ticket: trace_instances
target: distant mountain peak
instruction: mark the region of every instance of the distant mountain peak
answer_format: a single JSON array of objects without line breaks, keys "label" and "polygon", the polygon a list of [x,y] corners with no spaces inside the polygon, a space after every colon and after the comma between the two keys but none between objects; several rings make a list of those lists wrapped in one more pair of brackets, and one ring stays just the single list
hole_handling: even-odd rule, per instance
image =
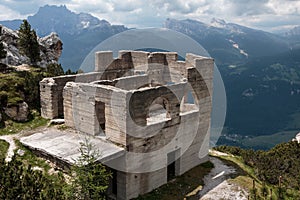
[{"label": "distant mountain peak", "polygon": [[212,18],[211,23],[210,21],[210,25],[218,28],[222,28],[226,27],[227,24],[225,20],[216,18]]},{"label": "distant mountain peak", "polygon": [[56,6],[58,5],[52,5],[46,4],[48,5],[45,5],[39,8],[38,12],[34,15],[46,15],[44,14],[48,15],[50,13],[55,14],[64,13],[75,14],[75,13],[71,11],[64,5]]},{"label": "distant mountain peak", "polygon": [[45,5],[40,7],[39,10],[40,12],[40,10],[51,9],[63,9],[67,10],[69,9],[65,6],[67,5],[59,5],[61,6],[55,5],[51,5],[47,4]]},{"label": "distant mountain peak", "polygon": [[300,25],[298,26],[296,26],[287,32],[286,31],[285,36],[291,37],[295,37],[298,36],[299,38],[300,34]]},{"label": "distant mountain peak", "polygon": [[216,58],[216,64],[227,64],[232,65],[232,63],[242,63],[253,57],[262,56],[266,56],[283,52],[288,50],[288,44],[280,37],[273,34],[232,23],[227,23],[225,20],[213,18],[210,24],[205,24],[199,21],[187,19],[183,20],[178,20],[168,19],[165,24],[165,27],[188,35],[200,43],[212,56]]},{"label": "distant mountain peak", "polygon": [[[55,5],[45,5],[39,9],[37,13],[27,18],[32,28],[36,30],[37,34],[42,37],[51,34],[51,32],[57,32],[64,44],[64,50],[60,59],[61,64],[67,69],[77,70],[87,54],[100,42],[113,35],[128,29],[122,25],[113,25],[105,20],[101,20],[94,16],[88,13],[77,13],[70,10],[64,5],[59,6]],[[22,20],[15,20],[13,21],[1,21],[0,23],[10,28],[15,30],[19,29]]]},{"label": "distant mountain peak", "polygon": [[171,18],[167,18],[163,26],[164,27],[169,28],[167,27],[172,27],[177,26],[178,28],[182,27],[183,23],[184,24],[186,29],[190,29],[192,27],[197,27],[206,28],[208,25],[200,21],[195,20],[191,19],[178,20],[176,19]]},{"label": "distant mountain peak", "polygon": [[29,21],[35,28],[36,26],[37,32],[41,35],[47,35],[52,31],[56,31],[60,33],[76,34],[81,31],[86,29],[91,28],[98,26],[111,26],[106,20],[104,24],[104,22],[95,17],[90,14],[86,13],[76,13],[70,10],[64,5],[59,6],[53,5],[45,5],[39,9],[37,13],[32,16],[27,17]]}]

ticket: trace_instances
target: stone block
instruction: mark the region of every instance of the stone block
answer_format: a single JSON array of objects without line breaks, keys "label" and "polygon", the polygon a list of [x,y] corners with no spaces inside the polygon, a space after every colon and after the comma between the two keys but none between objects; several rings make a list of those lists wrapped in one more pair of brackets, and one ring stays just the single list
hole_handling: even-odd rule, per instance
[{"label": "stone block", "polygon": [[95,71],[97,72],[104,71],[107,67],[108,66],[113,62],[113,52],[111,51],[100,51],[95,53]]}]

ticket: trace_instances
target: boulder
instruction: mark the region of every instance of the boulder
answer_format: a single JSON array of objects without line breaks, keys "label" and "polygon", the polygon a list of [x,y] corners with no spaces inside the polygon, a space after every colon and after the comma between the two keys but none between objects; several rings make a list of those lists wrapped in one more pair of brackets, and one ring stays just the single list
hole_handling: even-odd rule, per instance
[{"label": "boulder", "polygon": [[28,120],[29,110],[29,108],[26,102],[21,102],[23,103],[19,103],[16,105],[12,105],[14,106],[7,107],[4,109],[7,116],[15,121],[22,122],[24,122]]},{"label": "boulder", "polygon": [[300,143],[300,133],[298,133],[293,140],[294,141],[298,141],[296,142]]}]

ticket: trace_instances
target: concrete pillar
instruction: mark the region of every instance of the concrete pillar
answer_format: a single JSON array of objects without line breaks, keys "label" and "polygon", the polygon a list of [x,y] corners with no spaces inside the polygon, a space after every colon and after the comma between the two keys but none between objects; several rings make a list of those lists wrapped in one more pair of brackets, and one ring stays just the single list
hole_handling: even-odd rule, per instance
[{"label": "concrete pillar", "polygon": [[113,52],[111,51],[99,51],[95,53],[95,72],[100,72],[105,70],[113,61]]},{"label": "concrete pillar", "polygon": [[44,118],[48,119],[52,119],[58,117],[58,96],[56,92],[57,85],[53,79],[51,78],[44,78],[40,83],[40,89],[41,109],[41,116]]}]

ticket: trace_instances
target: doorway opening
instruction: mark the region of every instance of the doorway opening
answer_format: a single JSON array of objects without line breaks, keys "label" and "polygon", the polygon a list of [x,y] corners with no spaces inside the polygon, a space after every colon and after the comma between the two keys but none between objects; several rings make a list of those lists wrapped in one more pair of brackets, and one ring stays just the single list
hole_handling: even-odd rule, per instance
[{"label": "doorway opening", "polygon": [[180,165],[180,159],[176,159],[179,157],[180,153],[180,149],[178,149],[174,151],[167,154],[167,164],[168,162],[167,169],[167,181],[169,181],[173,179],[178,175],[179,175]]},{"label": "doorway opening", "polygon": [[99,125],[99,131],[100,129],[99,134],[101,135],[105,135],[105,103],[104,103],[100,101],[96,101],[95,103],[95,107],[96,115]]}]

